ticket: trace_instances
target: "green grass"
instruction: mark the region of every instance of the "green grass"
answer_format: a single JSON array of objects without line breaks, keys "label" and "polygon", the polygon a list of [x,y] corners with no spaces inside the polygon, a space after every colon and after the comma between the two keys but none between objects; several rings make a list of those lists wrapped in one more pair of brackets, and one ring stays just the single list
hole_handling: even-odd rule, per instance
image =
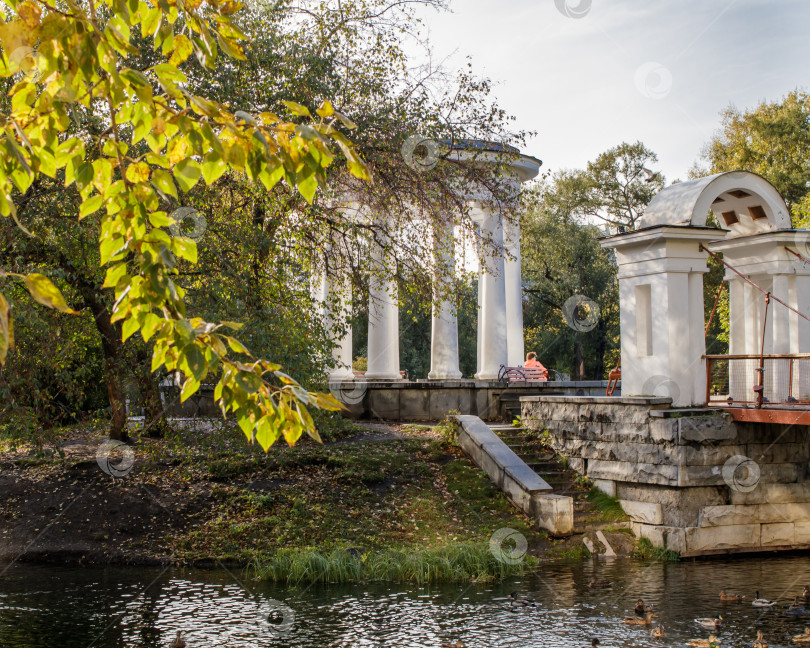
[{"label": "green grass", "polygon": [[633,535],[632,530],[628,528],[622,527],[607,526],[602,530],[606,533],[624,533],[629,535]]},{"label": "green grass", "polygon": [[653,546],[652,542],[647,538],[639,538],[634,545],[633,557],[640,560],[650,561],[679,562],[679,554],[675,551]]},{"label": "green grass", "polygon": [[628,519],[622,508],[617,498],[611,496],[593,487],[587,494],[587,498],[600,513],[600,517],[602,521],[609,522],[622,521]]},{"label": "green grass", "polygon": [[579,561],[584,560],[590,557],[590,553],[583,543],[581,543],[576,546],[567,550],[553,547],[548,549],[546,553],[547,557],[559,560],[572,561]]},{"label": "green grass", "polygon": [[486,543],[471,544],[461,544],[425,549],[389,549],[361,554],[355,550],[338,548],[325,552],[310,548],[294,549],[282,549],[266,560],[257,559],[252,567],[255,577],[262,580],[295,584],[315,582],[334,583],[353,583],[379,581],[421,584],[442,583],[490,582],[523,573],[527,566],[536,565],[536,559],[529,558],[515,565],[496,560]]}]

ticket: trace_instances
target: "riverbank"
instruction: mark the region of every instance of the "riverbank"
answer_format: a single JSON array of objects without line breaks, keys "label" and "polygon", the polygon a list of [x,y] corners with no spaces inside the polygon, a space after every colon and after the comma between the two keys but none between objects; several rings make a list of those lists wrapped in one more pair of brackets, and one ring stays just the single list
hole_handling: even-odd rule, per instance
[{"label": "riverbank", "polygon": [[[306,441],[294,448],[278,445],[266,454],[247,445],[240,431],[228,425],[208,423],[177,428],[163,439],[138,438],[131,449],[113,451],[105,473],[97,461],[98,449],[105,439],[98,429],[70,428],[57,435],[51,452],[33,453],[30,447],[0,447],[0,562],[14,560],[90,564],[126,564],[225,565],[251,568],[256,576],[270,580],[347,582],[365,580],[393,580],[417,582],[451,582],[499,579],[545,560],[587,557],[580,537],[557,540],[536,529],[453,444],[446,428],[419,426],[343,424],[332,430],[325,446]],[[498,529],[513,529],[527,541],[524,560],[504,559],[490,552],[490,539]],[[508,539],[503,547],[509,557],[523,553]]]}]

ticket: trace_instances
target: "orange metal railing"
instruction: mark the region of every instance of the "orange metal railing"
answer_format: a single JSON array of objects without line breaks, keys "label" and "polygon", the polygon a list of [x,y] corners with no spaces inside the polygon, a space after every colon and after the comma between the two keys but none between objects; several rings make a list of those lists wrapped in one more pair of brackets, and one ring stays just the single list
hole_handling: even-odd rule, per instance
[{"label": "orange metal railing", "polygon": [[706,400],[708,405],[720,406],[737,405],[753,405],[760,407],[771,405],[786,405],[807,407],[810,403],[810,353],[804,354],[717,355],[705,355],[707,383]]}]

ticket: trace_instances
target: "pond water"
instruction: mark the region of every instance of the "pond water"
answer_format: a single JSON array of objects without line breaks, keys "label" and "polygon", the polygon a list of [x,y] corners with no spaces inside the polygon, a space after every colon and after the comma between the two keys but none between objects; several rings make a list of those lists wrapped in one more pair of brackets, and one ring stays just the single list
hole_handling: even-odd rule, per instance
[{"label": "pond water", "polygon": [[[725,621],[717,633],[723,646],[750,646],[760,628],[771,646],[790,646],[790,637],[803,631],[810,618],[788,616],[785,605],[810,582],[810,556],[793,556],[644,564],[627,560],[600,561],[544,566],[536,573],[495,585],[408,587],[393,585],[341,586],[283,586],[249,581],[238,571],[140,568],[86,568],[17,564],[0,568],[0,648],[106,648],[167,646],[178,630],[186,631],[189,648],[230,647],[353,648],[436,648],[459,639],[469,648],[562,648],[590,646],[592,636],[600,639],[602,646],[683,646],[687,639],[708,637],[709,633],[692,619],[723,614]],[[639,597],[654,605],[667,634],[663,639],[651,638],[649,629],[624,625],[621,621]],[[538,607],[513,609],[505,600],[513,589],[537,599]],[[762,596],[780,601],[774,609],[756,609],[749,603],[756,589]],[[720,589],[747,595],[745,603],[719,603]],[[612,580],[612,590],[589,589],[590,578]]]}]

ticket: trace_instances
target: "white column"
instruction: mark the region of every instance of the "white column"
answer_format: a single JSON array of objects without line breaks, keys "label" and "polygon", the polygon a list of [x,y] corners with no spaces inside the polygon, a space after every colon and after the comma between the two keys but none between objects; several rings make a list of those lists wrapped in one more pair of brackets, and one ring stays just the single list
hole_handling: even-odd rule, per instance
[{"label": "white column", "polygon": [[[771,329],[773,333],[772,350],[773,354],[790,354],[790,311],[772,299],[770,307],[772,318],[772,325]],[[772,375],[773,395],[772,400],[782,402],[787,399],[789,391],[789,360],[775,360],[766,364]],[[773,295],[784,302],[789,304],[789,284],[787,275],[774,275],[772,291]]]},{"label": "white column", "polygon": [[[668,338],[668,370],[663,370],[662,375],[668,379],[668,391],[673,400],[672,405],[676,407],[687,407],[693,405],[694,381],[693,371],[697,369],[693,364],[691,354],[686,353],[678,341],[691,340],[689,285],[689,277],[687,273],[672,272],[665,275],[666,289],[666,303],[668,314],[665,325]],[[653,331],[662,330],[657,325],[655,313]],[[656,296],[654,291],[652,303],[656,303]],[[653,292],[656,286],[653,280]]]},{"label": "white column", "polygon": [[400,380],[399,355],[399,333],[397,288],[393,275],[395,264],[393,253],[385,251],[380,245],[374,244],[372,252],[373,268],[369,284],[368,362],[366,378],[370,380]]},{"label": "white column", "polygon": [[459,346],[456,307],[449,297],[455,269],[454,252],[454,226],[450,223],[446,225],[438,225],[434,235],[434,276],[431,335],[431,370],[427,378],[431,380],[447,380],[460,379],[462,375],[459,369]]},{"label": "white column", "polygon": [[496,379],[501,365],[508,364],[507,326],[506,319],[506,291],[504,274],[503,239],[502,217],[488,209],[484,209],[481,224],[481,232],[485,242],[480,246],[479,297],[478,318],[479,350],[477,379],[482,380]]},{"label": "white column", "polygon": [[[799,400],[810,398],[810,361],[801,360],[796,362],[799,371],[794,370],[794,396]],[[798,275],[795,278],[795,299],[790,302],[800,313],[810,314],[810,276]],[[797,331],[795,336],[797,347],[794,352],[801,353],[810,353],[810,322],[800,317],[796,316]]]},{"label": "white column", "polygon": [[351,323],[351,283],[348,277],[331,277],[323,273],[318,278],[317,298],[321,305],[321,310],[325,329],[333,334],[334,347],[332,353],[336,366],[329,374],[329,380],[353,378],[352,366],[353,356],[353,343]]},{"label": "white column", "polygon": [[503,219],[503,230],[505,257],[504,262],[504,269],[506,300],[506,313],[508,356],[508,366],[521,366],[524,361],[524,340],[522,300],[521,254],[520,243],[520,228],[517,216],[510,216]]},{"label": "white column", "polygon": [[[729,281],[729,354],[734,355],[744,355],[748,352],[746,346],[745,301],[745,285],[741,278],[734,276]],[[750,388],[747,384],[743,372],[734,370],[745,366],[746,362],[736,361],[730,361],[729,378],[729,393],[733,400],[738,401],[749,399],[750,394],[745,390]]]},{"label": "white column", "polygon": [[[745,331],[746,354],[758,356],[761,351],[761,341],[762,326],[760,302],[764,299],[764,295],[747,282],[744,286],[745,306],[745,317],[744,321]],[[755,369],[759,366],[759,359],[751,359],[743,361],[735,361],[744,366],[743,379],[744,386],[743,392],[745,401],[756,401],[756,394],[753,390],[754,386],[758,384],[759,377]]]},{"label": "white column", "polygon": [[692,376],[694,380],[691,405],[706,405],[706,361],[702,356],[706,353],[705,342],[705,321],[703,283],[703,274],[699,272],[691,272],[688,278],[690,342],[687,352],[689,354],[687,374]]}]

